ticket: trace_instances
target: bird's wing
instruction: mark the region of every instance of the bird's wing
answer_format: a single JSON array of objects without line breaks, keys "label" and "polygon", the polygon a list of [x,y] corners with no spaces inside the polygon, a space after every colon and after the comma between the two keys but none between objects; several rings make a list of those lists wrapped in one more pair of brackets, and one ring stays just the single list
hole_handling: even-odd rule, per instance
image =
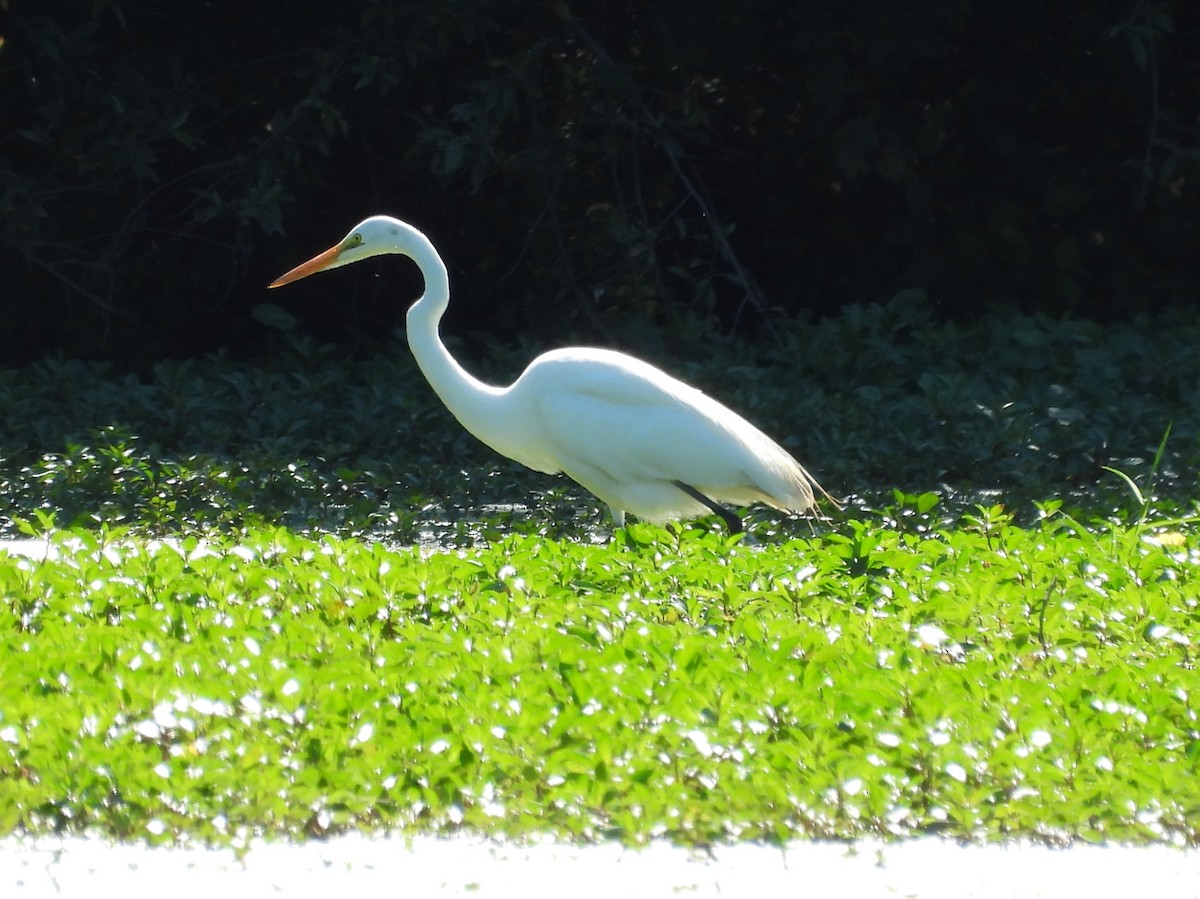
[{"label": "bird's wing", "polygon": [[543,358],[541,369],[525,373],[537,387],[532,391],[543,442],[558,455],[559,468],[589,486],[577,472],[582,468],[604,472],[614,483],[683,481],[713,498],[745,503],[757,499],[791,507],[803,507],[803,488],[795,484],[797,463],[766,435],[717,401],[643,362],[620,354],[591,351],[582,359],[564,354]]}]

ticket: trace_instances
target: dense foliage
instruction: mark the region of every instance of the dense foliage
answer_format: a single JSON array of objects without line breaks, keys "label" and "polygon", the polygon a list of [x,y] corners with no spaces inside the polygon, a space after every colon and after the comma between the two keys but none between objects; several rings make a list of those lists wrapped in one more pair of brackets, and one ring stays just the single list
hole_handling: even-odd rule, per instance
[{"label": "dense foliage", "polygon": [[[103,364],[50,360],[0,374],[0,537],[37,536],[29,559],[0,554],[0,833],[97,832],[121,839],[199,840],[245,847],[258,835],[295,837],[384,828],[686,842],[943,834],[968,839],[1112,840],[1200,845],[1194,771],[1200,752],[1195,663],[1197,633],[1200,325],[1177,312],[1144,317],[1117,331],[1075,319],[986,314],[969,327],[938,323],[917,294],[881,307],[852,307],[809,328],[781,328],[778,350],[753,352],[740,342],[701,364],[690,360],[713,341],[676,345],[672,367],[745,411],[798,453],[848,507],[825,521],[757,513],[749,524],[762,545],[746,546],[706,521],[670,530],[636,523],[613,539],[596,501],[559,478],[518,470],[467,437],[421,381],[405,348],[363,360],[300,340],[260,367],[216,357],[158,364],[142,378]],[[525,351],[471,363],[487,377],[512,373]]]},{"label": "dense foliage", "polygon": [[640,842],[657,836],[696,846],[737,839],[897,837],[934,833],[975,840],[1010,838],[1200,844],[1194,773],[1200,750],[1194,655],[1200,549],[1193,529],[1087,527],[1045,506],[1046,518],[1028,531],[990,514],[959,528],[918,532],[863,520],[834,533],[751,551],[697,531],[674,541],[662,530],[634,527],[629,544],[598,546],[517,535],[467,553],[433,554],[267,530],[230,542],[140,546],[121,533],[69,532],[31,559],[0,558],[0,590],[8,606],[0,633],[0,833],[94,832],[125,839],[208,841],[245,847],[254,836],[314,836],[352,828],[528,834]]},{"label": "dense foliage", "polygon": [[[1112,314],[1137,306],[1195,300],[1194,265],[1200,238],[1195,107],[1200,85],[1190,52],[1198,35],[1182,1],[1098,0],[1087,5],[936,0],[911,7],[885,0],[828,3],[604,2],[363,0],[351,7],[296,2],[274,15],[251,15],[239,5],[10,0],[0,48],[0,252],[7,308],[0,349],[6,359],[30,359],[50,348],[137,363],[224,346],[253,350],[281,317],[254,311],[271,276],[335,239],[364,214],[389,210],[426,228],[451,262],[460,319],[503,331],[530,330],[628,341],[628,325],[717,319],[727,326],[761,323],[774,310],[827,309],[921,287],[947,312],[998,303]],[[311,329],[367,340],[399,321],[399,298],[417,291],[396,266],[381,285],[360,274],[309,286],[293,303]]]},{"label": "dense foliage", "polygon": [[[496,455],[462,430],[424,383],[406,347],[363,358],[299,340],[268,365],[242,365],[225,356],[158,364],[144,377],[114,372],[112,365],[50,360],[0,375],[0,535],[16,533],[15,521],[51,515],[59,526],[129,525],[153,534],[204,533],[265,525],[401,542],[471,542],[481,534],[515,529],[577,537],[594,527],[607,531],[607,513],[594,498],[564,478],[533,473]],[[1159,507],[1185,514],[1194,508],[1200,464],[1200,328],[1179,312],[1148,316],[1115,330],[1071,318],[984,315],[969,327],[938,323],[921,297],[909,296],[882,307],[852,307],[813,326],[782,329],[776,350],[698,340],[652,358],[750,416],[806,463],[828,489],[858,509],[889,505],[896,489],[911,496],[936,491],[948,522],[979,504],[1002,503],[1028,521],[1036,501],[1059,498],[1076,514],[1114,516],[1135,510],[1125,486],[1106,466],[1132,476]],[[528,359],[527,347],[466,362],[487,381],[513,378]],[[759,526],[807,534],[808,523],[767,515]]]}]

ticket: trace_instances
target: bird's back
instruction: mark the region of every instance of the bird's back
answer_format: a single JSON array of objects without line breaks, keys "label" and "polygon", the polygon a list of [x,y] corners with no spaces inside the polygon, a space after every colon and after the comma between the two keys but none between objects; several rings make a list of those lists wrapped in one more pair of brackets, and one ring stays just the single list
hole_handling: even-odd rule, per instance
[{"label": "bird's back", "polygon": [[814,481],[789,453],[735,412],[705,394],[638,359],[611,350],[572,348],[548,352],[534,361],[506,393],[518,419],[526,425],[520,448],[498,449],[532,468],[566,473],[613,507],[655,521],[705,513],[704,505],[678,488],[678,481],[716,501],[742,505],[761,502],[786,510],[801,512],[812,506]]}]

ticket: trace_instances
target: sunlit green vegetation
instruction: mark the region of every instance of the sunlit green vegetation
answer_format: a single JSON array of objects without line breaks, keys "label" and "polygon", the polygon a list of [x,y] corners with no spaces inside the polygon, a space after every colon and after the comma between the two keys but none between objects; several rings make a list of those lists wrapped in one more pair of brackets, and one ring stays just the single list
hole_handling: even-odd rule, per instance
[{"label": "sunlit green vegetation", "polygon": [[[1111,332],[1087,323],[986,317],[970,328],[934,324],[911,299],[787,332],[769,348],[727,347],[703,365],[699,348],[677,347],[679,372],[739,407],[794,449],[848,507],[824,520],[788,520],[760,510],[749,521],[761,545],[745,546],[708,521],[668,529],[636,524],[612,539],[596,501],[561,480],[519,471],[471,442],[439,407],[399,346],[390,359],[342,360],[333,350],[294,347],[268,368],[218,359],[161,365],[141,379],[61,360],[0,374],[0,511],[7,536],[47,536],[35,558],[0,558],[0,832],[97,831],[115,836],[245,843],[252,835],[318,835],[351,828],[417,828],[691,842],[938,833],[973,839],[1012,837],[1200,843],[1200,694],[1195,669],[1200,587],[1196,505],[1198,329],[1188,321],[1148,321]],[[474,365],[500,380],[526,350]]]}]

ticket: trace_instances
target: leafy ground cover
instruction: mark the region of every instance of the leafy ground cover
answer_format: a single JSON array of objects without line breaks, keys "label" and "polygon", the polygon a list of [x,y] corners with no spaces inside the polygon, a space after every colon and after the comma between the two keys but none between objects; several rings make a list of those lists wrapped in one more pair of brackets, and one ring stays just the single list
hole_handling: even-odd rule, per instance
[{"label": "leafy ground cover", "polygon": [[[71,361],[0,373],[0,506],[8,533],[50,533],[55,552],[31,559],[0,557],[0,832],[98,829],[114,836],[244,842],[254,835],[318,835],[348,828],[414,828],[685,841],[942,833],[975,839],[1021,836],[1200,843],[1200,725],[1197,721],[1196,407],[1200,374],[1192,322],[1151,319],[1110,332],[1088,323],[988,317],[970,328],[933,323],[911,297],[782,335],[770,350],[729,347],[720,361],[679,369],[781,435],[847,503],[846,512],[815,524],[760,515],[752,524],[763,545],[747,548],[704,523],[675,530],[636,525],[608,542],[596,504],[561,482],[513,470],[470,442],[436,405],[405,356],[356,362],[304,346],[274,367],[249,368],[224,359],[165,364],[140,379]],[[502,378],[516,358],[495,353],[477,367]]]},{"label": "leafy ground cover", "polygon": [[[0,535],[18,533],[16,521],[52,513],[58,526],[130,525],[145,533],[208,532],[280,524],[304,533],[332,533],[406,543],[435,540],[457,547],[484,530],[575,537],[590,525],[608,529],[602,509],[568,481],[530,473],[501,459],[463,432],[432,396],[403,345],[387,356],[363,359],[299,341],[268,365],[246,366],[222,357],[161,363],[142,376],[112,373],[101,364],[59,359],[0,373]],[[889,505],[896,489],[913,496],[935,491],[944,522],[952,522],[978,504],[1002,503],[1026,522],[1036,519],[1034,501],[1062,498],[1068,509],[1106,517],[1131,511],[1130,494],[1105,465],[1130,475],[1159,509],[1174,514],[1194,509],[1200,438],[1200,327],[1180,312],[1107,327],[1084,321],[988,314],[968,327],[935,322],[918,295],[902,295],[886,307],[851,308],[838,318],[792,326],[772,340],[724,345],[707,338],[634,348],[744,412],[795,453],[833,493],[861,510]],[[511,380],[535,353],[530,347],[492,351],[471,365],[479,375],[497,381]],[[806,534],[807,526],[767,519],[763,527]]]},{"label": "leafy ground cover", "polygon": [[753,551],[696,531],[670,541],[654,528],[648,541],[613,547],[518,536],[470,553],[423,553],[331,538],[316,541],[281,530],[232,547],[185,541],[179,551],[88,539],[56,561],[7,563],[0,572],[11,609],[2,652],[3,719],[0,723],[0,827],[45,830],[94,828],[121,836],[184,835],[241,841],[254,834],[316,834],[347,827],[469,828],[637,841],[656,836],[701,843],[734,838],[845,837],[938,831],[975,839],[1015,835],[1196,841],[1197,690],[1193,662],[1199,553],[1174,531],[1151,538],[1137,527],[1096,534],[1057,514],[1032,531],[982,519],[973,529],[920,535],[853,521],[845,530]]}]

